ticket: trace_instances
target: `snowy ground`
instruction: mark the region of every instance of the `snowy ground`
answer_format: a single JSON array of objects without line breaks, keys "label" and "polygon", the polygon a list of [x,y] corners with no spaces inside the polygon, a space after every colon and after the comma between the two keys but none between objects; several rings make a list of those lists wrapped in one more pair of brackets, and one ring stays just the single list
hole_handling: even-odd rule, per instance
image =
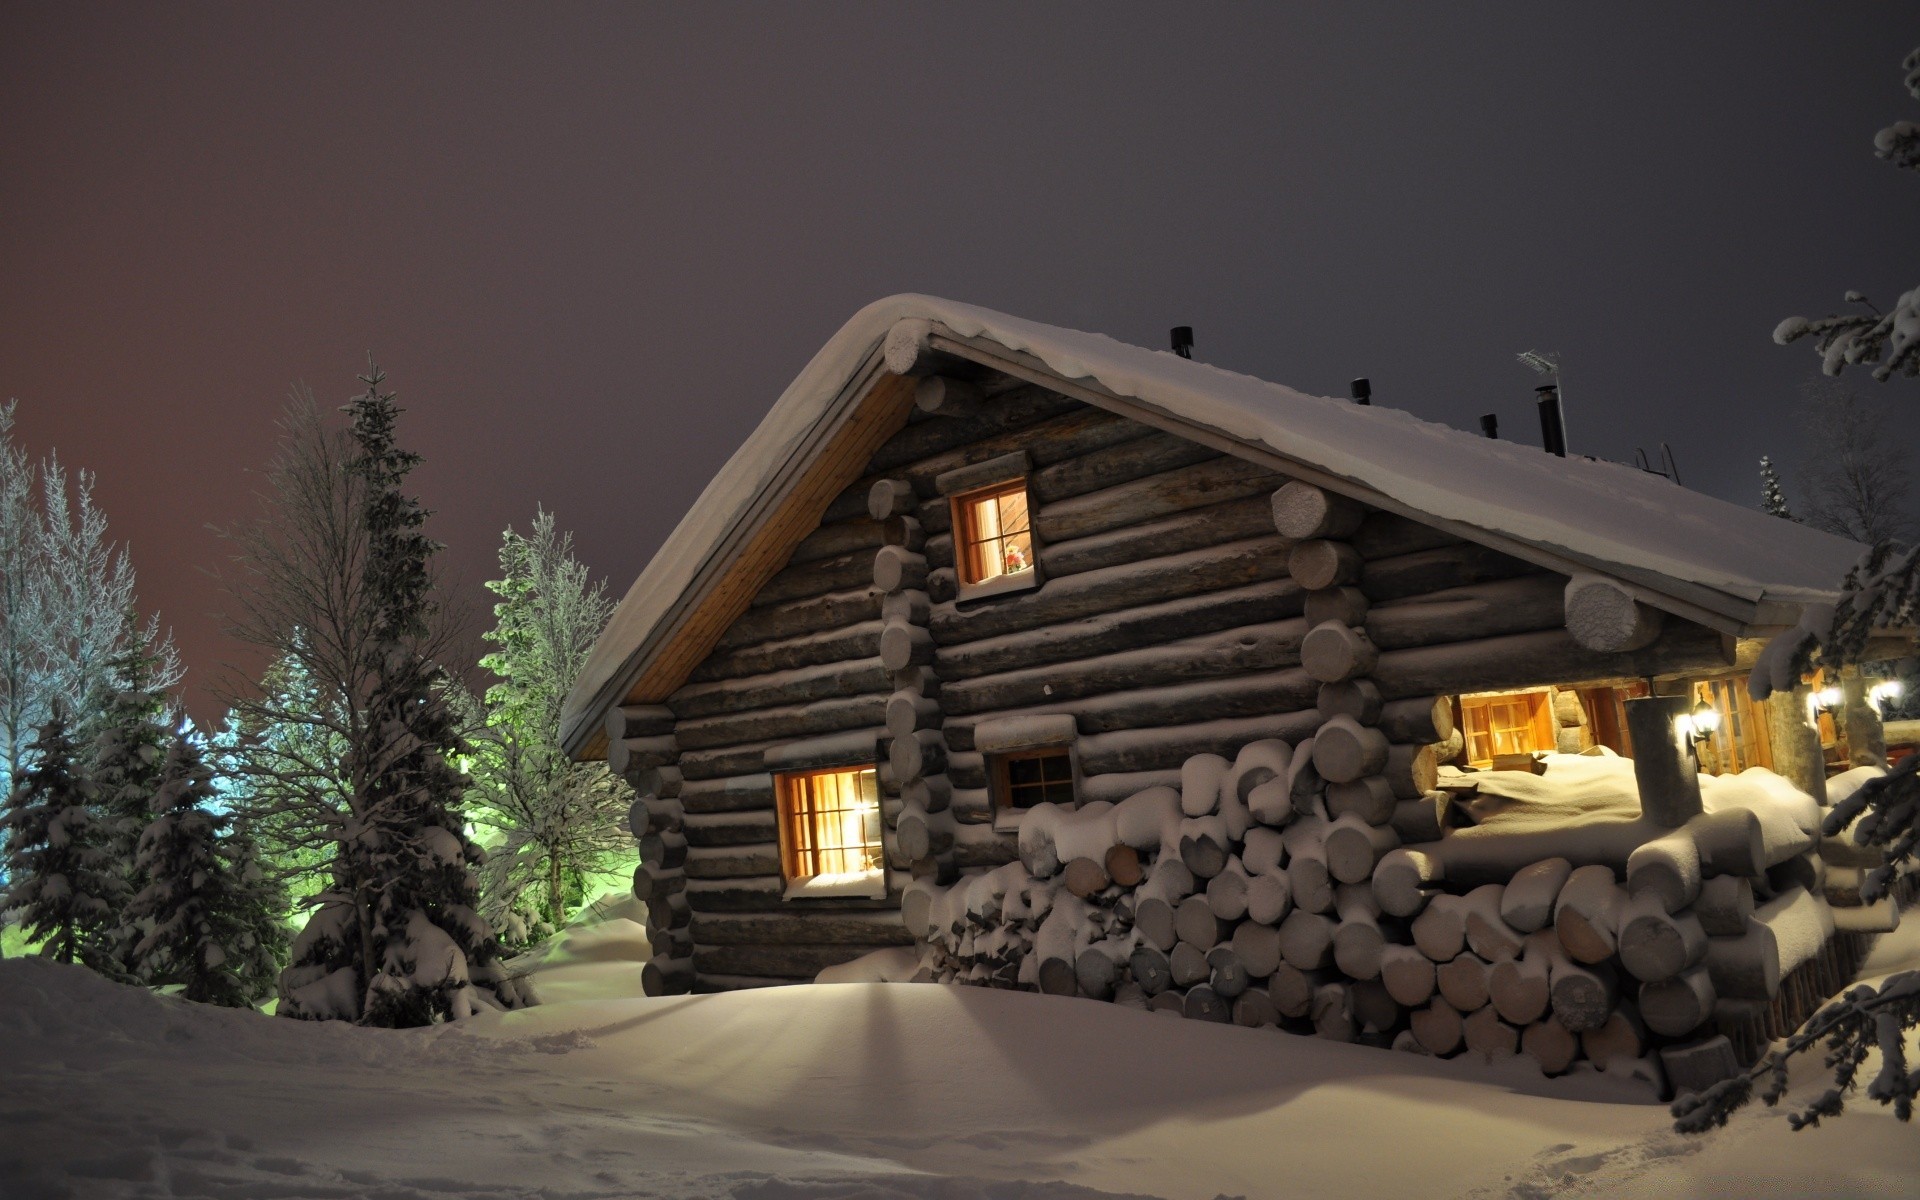
[{"label": "snowy ground", "polygon": [[[1920,1132],[1864,1100],[1829,1127],[1791,1134],[1781,1114],[1756,1107],[1704,1141],[1672,1135],[1664,1105],[1596,1077],[1553,1083],[1522,1069],[1474,1066],[1035,995],[922,985],[853,984],[659,1000],[636,998],[644,941],[638,926],[618,917],[577,935],[541,975],[544,1008],[452,1027],[396,1032],[307,1024],[184,1004],[41,961],[0,961],[0,1197],[376,1197],[382,1200],[450,1200],[457,1197],[738,1197],[755,1200],[1043,1200],[1106,1195],[1209,1197],[1912,1196],[1920,1185]],[[1869,975],[1920,961],[1920,921],[1876,950]],[[1795,1094],[1812,1091],[1819,1064],[1807,1064]]]}]

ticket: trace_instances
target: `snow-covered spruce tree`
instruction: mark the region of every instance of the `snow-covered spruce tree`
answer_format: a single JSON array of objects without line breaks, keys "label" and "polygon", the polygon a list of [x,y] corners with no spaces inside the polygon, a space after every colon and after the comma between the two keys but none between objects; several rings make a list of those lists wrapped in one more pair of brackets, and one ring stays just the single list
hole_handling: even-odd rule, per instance
[{"label": "snow-covered spruce tree", "polygon": [[93,810],[93,789],[83,774],[65,713],[57,706],[29,750],[32,763],[9,798],[4,815],[8,885],[2,908],[18,909],[26,935],[43,943],[41,953],[64,962],[111,967],[105,939],[123,899],[121,878],[107,857]]},{"label": "snow-covered spruce tree", "polygon": [[1769,456],[1763,455],[1760,460],[1760,470],[1762,485],[1762,509],[1770,515],[1790,520],[1795,519],[1785,496],[1777,473]]},{"label": "snow-covered spruce tree", "polygon": [[355,454],[346,467],[359,481],[365,556],[355,590],[366,608],[365,637],[358,647],[358,683],[365,687],[350,694],[358,736],[348,740],[345,776],[350,784],[350,808],[340,830],[332,887],[292,947],[292,961],[280,980],[280,1013],[313,1019],[348,1018],[379,1026],[412,1026],[471,1015],[477,1002],[513,1008],[532,1001],[529,989],[501,969],[492,932],[478,914],[474,867],[484,856],[464,834],[458,804],[466,783],[451,761],[465,750],[445,696],[443,671],[422,648],[431,640],[434,605],[430,560],[439,547],[422,533],[426,513],[400,488],[419,457],[395,446],[396,397],[378,390],[385,377],[370,361],[365,393],[347,405]]},{"label": "snow-covered spruce tree", "polygon": [[[149,646],[141,642],[121,648],[109,662],[109,684],[97,722],[90,775],[103,847],[113,868],[121,874],[123,897],[137,897],[147,882],[136,860],[140,842],[154,816],[153,804],[160,785],[169,740],[168,701],[154,680],[162,661]],[[143,933],[131,913],[124,908],[117,912],[108,937],[111,958],[131,977],[135,977],[135,947]]]},{"label": "snow-covered spruce tree", "polygon": [[[1813,337],[1827,375],[1837,375],[1848,365],[1874,364],[1872,376],[1883,383],[1897,373],[1920,376],[1920,286],[1904,293],[1890,311],[1882,313],[1859,291],[1848,290],[1845,300],[1866,310],[1860,313],[1836,314],[1821,318],[1788,317],[1774,330],[1774,340],[1782,346],[1805,337]],[[1874,138],[1875,154],[1899,168],[1920,171],[1920,124],[1902,120],[1880,130]],[[1903,59],[1904,83],[1914,99],[1920,99],[1920,49],[1915,49]]]},{"label": "snow-covered spruce tree", "polygon": [[272,992],[287,939],[285,894],[261,873],[252,842],[232,831],[233,817],[209,807],[219,800],[210,768],[185,734],[178,734],[166,752],[152,806],[156,814],[138,842],[137,865],[145,886],[127,905],[127,917],[145,930],[132,953],[136,976],[150,985],[179,985],[186,999],[235,1007],[250,1007]]},{"label": "snow-covered spruce tree", "polygon": [[557,532],[552,514],[537,509],[529,534],[505,530],[499,555],[502,577],[486,584],[498,597],[495,627],[482,636],[497,647],[480,662],[500,680],[487,689],[472,738],[470,799],[478,822],[501,833],[484,870],[484,910],[495,929],[510,937],[518,910],[530,909],[535,928],[564,925],[579,880],[632,846],[623,826],[631,791],[600,763],[575,763],[560,746],[560,709],[612,608],[603,583],[590,582],[586,568],[572,554],[571,535]]}]

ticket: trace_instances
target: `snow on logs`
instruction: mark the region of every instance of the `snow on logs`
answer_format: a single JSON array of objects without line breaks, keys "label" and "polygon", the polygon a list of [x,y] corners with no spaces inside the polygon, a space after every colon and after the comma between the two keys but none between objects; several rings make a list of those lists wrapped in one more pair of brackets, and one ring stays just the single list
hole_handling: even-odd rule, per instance
[{"label": "snow on logs", "polygon": [[1612,653],[1642,649],[1651,644],[1661,633],[1664,614],[1639,602],[1626,587],[1610,579],[1590,574],[1575,574],[1565,584],[1564,599],[1566,627],[1580,645],[1590,650]]}]

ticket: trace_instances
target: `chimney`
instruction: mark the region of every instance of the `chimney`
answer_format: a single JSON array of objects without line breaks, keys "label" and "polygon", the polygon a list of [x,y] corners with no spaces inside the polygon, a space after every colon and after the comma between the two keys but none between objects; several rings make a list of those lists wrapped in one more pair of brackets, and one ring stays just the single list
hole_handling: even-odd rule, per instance
[{"label": "chimney", "polygon": [[1188,359],[1192,359],[1193,329],[1189,326],[1176,326],[1170,330],[1172,351],[1178,356]]},{"label": "chimney", "polygon": [[1536,388],[1544,448],[1550,453],[1564,458],[1567,453],[1563,423],[1559,400],[1559,391],[1557,385],[1548,384]]},{"label": "chimney", "polygon": [[1352,379],[1350,386],[1350,393],[1353,400],[1356,404],[1365,406],[1370,405],[1371,389],[1370,380],[1366,377]]},{"label": "chimney", "polygon": [[1490,439],[1498,439],[1498,427],[1497,414],[1488,413],[1480,416],[1480,424],[1484,436]]}]

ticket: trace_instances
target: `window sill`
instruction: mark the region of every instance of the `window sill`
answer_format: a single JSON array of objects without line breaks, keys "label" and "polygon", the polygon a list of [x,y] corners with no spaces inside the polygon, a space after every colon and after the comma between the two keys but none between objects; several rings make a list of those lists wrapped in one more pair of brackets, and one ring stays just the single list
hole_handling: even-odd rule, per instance
[{"label": "window sill", "polygon": [[884,869],[870,871],[826,874],[789,881],[783,894],[783,900],[840,897],[852,897],[880,899],[887,895],[886,875]]},{"label": "window sill", "polygon": [[1036,588],[1039,584],[1038,571],[1031,567],[1023,571],[1006,574],[978,583],[962,585],[958,588],[955,603],[964,603],[1004,594]]}]

